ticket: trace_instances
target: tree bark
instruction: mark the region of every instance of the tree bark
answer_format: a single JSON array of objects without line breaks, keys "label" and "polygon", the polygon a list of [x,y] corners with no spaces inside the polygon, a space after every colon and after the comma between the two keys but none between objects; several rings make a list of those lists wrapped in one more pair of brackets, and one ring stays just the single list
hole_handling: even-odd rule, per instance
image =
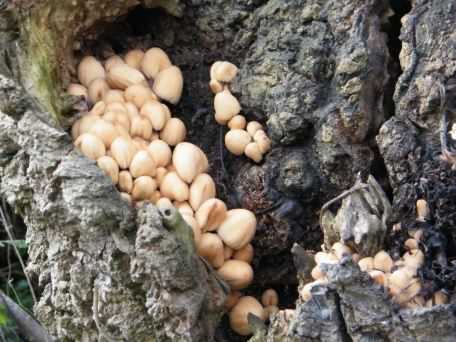
[{"label": "tree bark", "polygon": [[[389,105],[395,56],[391,56],[384,28],[388,25],[389,2],[385,0],[240,0],[232,2],[213,0],[36,0],[13,0],[5,3],[0,19],[0,191],[28,227],[29,251],[28,271],[40,290],[40,299],[35,308],[36,317],[61,341],[125,340],[130,341],[212,341],[222,313],[225,287],[194,253],[190,241],[163,224],[160,212],[151,204],[137,210],[124,203],[108,178],[92,163],[73,148],[68,130],[78,115],[75,109],[79,105],[63,91],[75,74],[78,57],[89,51],[102,56],[106,46],[120,50],[135,46],[162,46],[184,73],[185,89],[181,103],[172,110],[187,124],[190,140],[203,148],[211,161],[211,173],[217,181],[219,195],[232,207],[245,207],[257,213],[258,225],[255,241],[255,281],[252,292],[268,286],[294,288],[304,284],[289,249],[297,242],[307,249],[318,249],[323,240],[318,211],[324,203],[354,184],[358,172],[371,172],[383,187],[391,190],[396,221],[413,219],[415,199],[425,196],[434,212],[434,225],[454,238],[455,227],[451,164],[439,161],[440,148],[442,85],[450,100],[455,65],[452,47],[455,10],[451,0],[415,1],[402,29],[403,47],[400,58],[403,73],[395,86],[395,113]],[[441,341],[454,340],[455,323],[450,306],[439,306],[419,313],[397,312],[366,276],[348,262],[329,270],[330,286],[320,289],[315,301],[297,302],[295,312],[282,311],[274,317],[267,333],[267,340],[325,341],[427,341],[438,335]],[[212,96],[207,88],[210,64],[219,59],[232,61],[241,68],[232,89],[249,118],[265,122],[275,146],[259,166],[223,153],[223,130],[213,121]],[[135,16],[133,9],[139,5],[160,10]],[[428,322],[439,322],[436,330]]]}]

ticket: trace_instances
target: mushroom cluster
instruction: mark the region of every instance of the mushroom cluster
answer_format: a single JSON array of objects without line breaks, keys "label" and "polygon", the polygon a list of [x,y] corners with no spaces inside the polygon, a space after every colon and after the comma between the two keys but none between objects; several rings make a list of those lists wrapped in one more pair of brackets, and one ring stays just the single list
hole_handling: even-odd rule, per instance
[{"label": "mushroom cluster", "polygon": [[[251,297],[241,297],[239,290],[246,288],[252,282],[254,273],[251,264],[255,251],[250,243],[255,234],[257,221],[252,211],[240,208],[229,210],[224,202],[216,197],[216,184],[208,172],[209,163],[206,154],[197,146],[186,141],[186,126],[180,119],[173,117],[167,105],[162,100],[175,105],[181,97],[183,86],[183,77],[179,68],[173,65],[164,51],[158,48],[152,48],[144,52],[137,49],[130,51],[123,57],[115,55],[102,62],[91,56],[84,57],[78,66],[78,83],[70,84],[67,90],[69,94],[83,97],[91,108],[72,125],[73,144],[87,157],[95,161],[117,187],[122,198],[138,207],[148,201],[158,206],[173,205],[192,229],[198,254],[205,259],[229,285],[232,291],[228,297],[226,307],[235,310],[231,320],[234,331],[245,334],[249,332],[246,315],[251,312],[266,320],[265,312],[277,312],[277,293],[270,293],[264,301],[266,309],[259,303],[255,306]],[[247,128],[252,136],[262,127],[251,122]],[[222,82],[230,81],[226,76]],[[230,72],[224,69],[223,75]]]},{"label": "mushroom cluster", "polygon": [[263,159],[263,155],[269,151],[271,147],[271,141],[267,135],[262,125],[256,121],[247,122],[246,118],[240,114],[241,108],[239,101],[230,93],[229,84],[236,76],[238,69],[234,64],[226,61],[217,61],[211,66],[210,73],[210,81],[209,85],[212,91],[215,95],[214,101],[215,119],[220,125],[228,125],[229,130],[225,136],[225,145],[228,150],[235,155],[239,156],[243,154],[258,164]]},{"label": "mushroom cluster", "polygon": [[[305,301],[312,299],[311,288],[317,285],[326,284],[328,281],[325,274],[320,267],[321,264],[331,264],[338,263],[345,255],[350,255],[353,261],[356,262],[362,271],[367,272],[374,282],[383,286],[394,302],[405,308],[430,307],[434,305],[444,304],[448,302],[448,298],[446,294],[441,291],[436,291],[429,299],[423,296],[421,279],[418,276],[418,271],[424,262],[424,255],[420,248],[420,241],[422,237],[422,230],[419,229],[414,231],[409,232],[410,238],[405,241],[404,245],[406,252],[397,260],[393,260],[391,256],[384,250],[380,251],[373,256],[367,256],[362,258],[349,247],[340,242],[336,242],[329,251],[315,253],[314,259],[317,265],[311,270],[311,275],[314,281],[306,284],[300,291],[300,297]],[[417,201],[417,220],[423,220],[427,215],[428,207],[426,201],[421,199]]]},{"label": "mushroom cluster", "polygon": [[271,316],[279,311],[278,306],[279,300],[277,292],[273,289],[268,289],[261,295],[261,303],[255,298],[251,296],[242,296],[241,292],[237,291],[232,292],[227,298],[225,305],[226,308],[229,312],[230,325],[233,330],[240,335],[245,336],[252,334],[251,328],[249,327],[248,318],[249,313],[250,313],[256,316],[260,319],[264,321],[268,320]]}]

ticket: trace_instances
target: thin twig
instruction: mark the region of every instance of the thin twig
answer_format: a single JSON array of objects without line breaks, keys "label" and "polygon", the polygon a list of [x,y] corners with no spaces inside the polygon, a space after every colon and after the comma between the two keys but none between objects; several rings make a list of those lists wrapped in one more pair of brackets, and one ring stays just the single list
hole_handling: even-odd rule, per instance
[{"label": "thin twig", "polygon": [[7,233],[12,245],[15,252],[20,263],[26,279],[32,296],[33,302],[35,305],[37,301],[37,300],[31,281],[26,271],[25,265],[23,260],[17,248],[16,244],[14,244],[14,239],[9,221],[8,219],[7,221],[7,216],[4,211],[5,205],[5,201],[3,197],[2,202],[2,206],[0,206],[0,214],[2,222],[3,225]]}]

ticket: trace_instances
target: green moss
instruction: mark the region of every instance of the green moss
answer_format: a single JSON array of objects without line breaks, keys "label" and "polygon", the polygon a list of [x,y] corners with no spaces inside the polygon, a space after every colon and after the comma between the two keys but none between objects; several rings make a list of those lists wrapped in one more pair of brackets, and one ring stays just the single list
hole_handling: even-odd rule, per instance
[{"label": "green moss", "polygon": [[44,18],[46,18],[42,8],[36,9],[22,16],[20,20],[24,55],[22,57],[22,77],[24,83],[42,106],[50,113],[56,122],[60,122],[62,109],[64,104],[63,100],[59,74],[59,56],[56,55],[59,50],[57,45],[58,37],[58,33],[50,29],[49,24]]}]

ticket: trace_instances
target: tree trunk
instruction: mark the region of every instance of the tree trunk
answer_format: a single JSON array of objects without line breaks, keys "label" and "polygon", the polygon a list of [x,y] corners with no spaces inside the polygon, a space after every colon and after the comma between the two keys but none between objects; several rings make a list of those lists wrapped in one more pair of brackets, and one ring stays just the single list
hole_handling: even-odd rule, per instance
[{"label": "tree trunk", "polygon": [[[449,249],[456,235],[451,165],[439,160],[443,96],[445,92],[450,110],[456,57],[452,52],[456,9],[451,0],[414,1],[412,10],[403,20],[399,78],[398,36],[394,33],[407,6],[395,8],[396,16],[391,16],[388,0],[235,0],[116,0],[12,0],[5,3],[0,20],[0,193],[26,224],[29,247],[28,271],[39,289],[40,299],[34,308],[36,317],[61,341],[95,341],[99,339],[135,341],[203,341],[239,339],[224,329],[217,333],[226,291],[214,272],[197,257],[190,241],[162,222],[162,216],[152,204],[137,210],[124,202],[108,178],[94,164],[74,149],[68,129],[78,116],[76,108],[81,105],[63,91],[74,77],[78,58],[89,52],[103,57],[108,49],[120,53],[134,46],[164,48],[183,72],[185,81],[183,99],[171,110],[187,124],[189,139],[207,152],[219,195],[232,207],[243,207],[256,212],[258,224],[255,240],[255,281],[250,291],[257,294],[269,286],[278,288],[284,307],[293,307],[299,285],[303,286],[299,263],[295,268],[291,248],[296,242],[306,249],[318,250],[323,241],[318,212],[324,203],[354,184],[357,173],[372,173],[393,200],[394,222],[414,220],[414,202],[425,196],[433,211],[433,230],[445,232]],[[295,312],[284,310],[274,317],[267,332],[261,331],[251,340],[345,341],[454,341],[456,323],[448,304],[416,312],[399,311],[350,261],[328,270],[329,286],[321,289],[313,302],[297,301]],[[230,60],[241,68],[232,89],[248,117],[266,123],[274,148],[260,165],[223,153],[223,129],[213,121],[213,97],[208,88],[210,65],[217,60]],[[425,255],[434,261],[438,252]],[[450,113],[447,122],[454,123]]]}]

